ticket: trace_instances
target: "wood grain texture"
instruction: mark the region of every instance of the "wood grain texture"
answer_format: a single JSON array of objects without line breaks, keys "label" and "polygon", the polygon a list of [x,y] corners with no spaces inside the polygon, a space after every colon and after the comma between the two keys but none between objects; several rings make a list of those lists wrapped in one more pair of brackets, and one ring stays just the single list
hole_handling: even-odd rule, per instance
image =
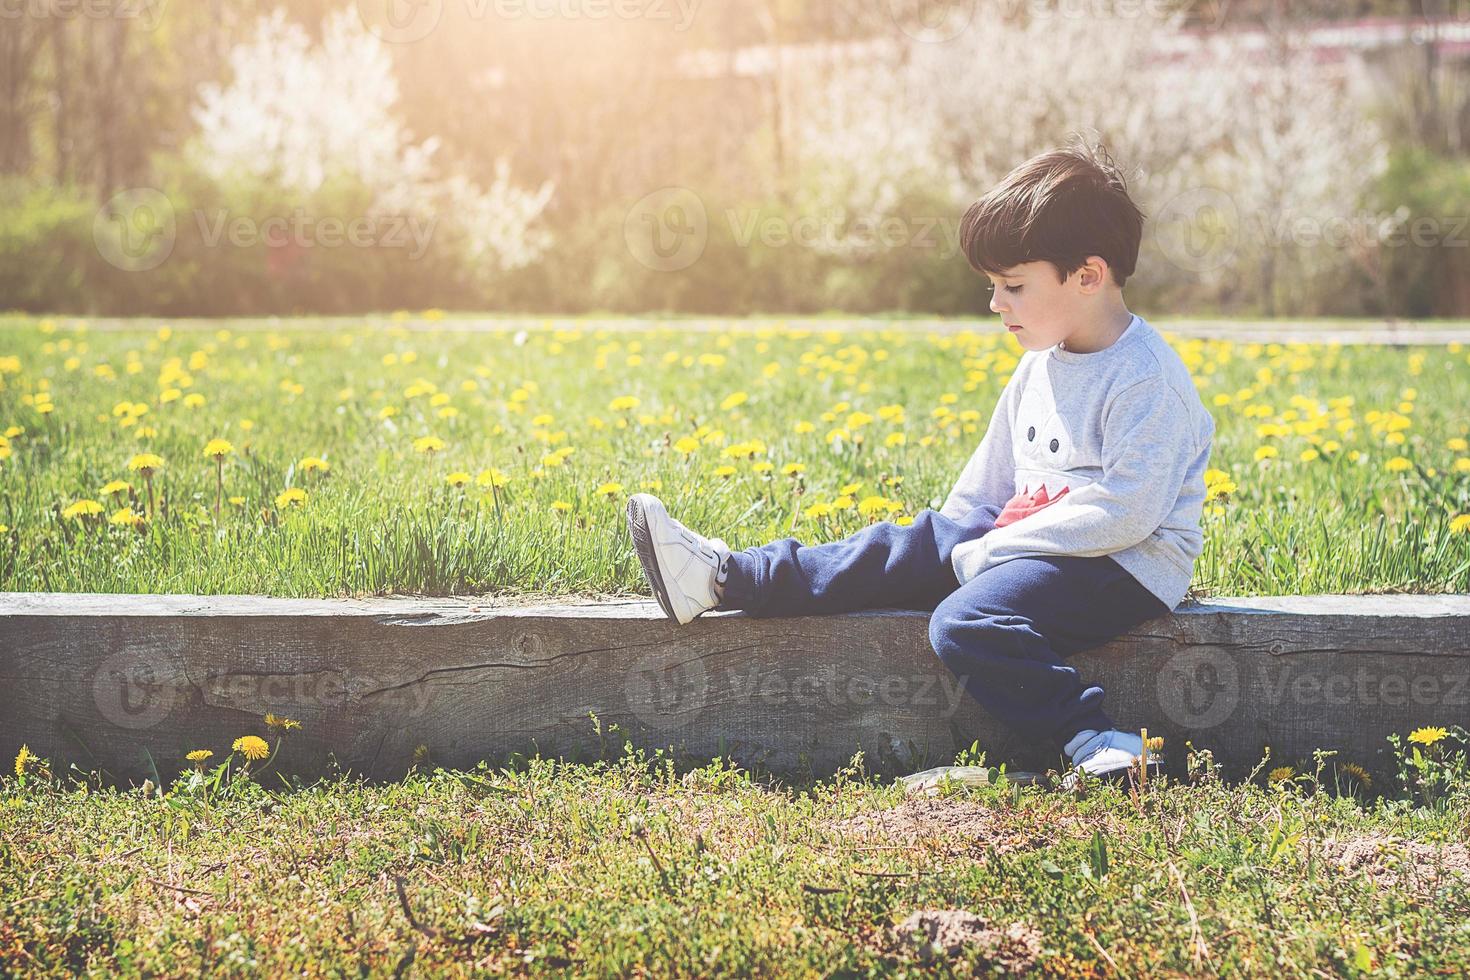
[{"label": "wood grain texture", "polygon": [[[951,762],[955,752],[977,738],[993,763],[1043,771],[1062,759],[1003,730],[969,697],[928,646],[928,612],[881,609],[835,616],[768,619],[712,611],[684,627],[673,625],[648,600],[594,600],[531,604],[475,597],[314,600],[265,597],[0,593],[0,758],[8,764],[23,742],[63,772],[71,761],[127,782],[150,774],[149,754],[166,777],[178,771],[192,748],[212,748],[220,760],[239,734],[266,734],[261,718],[267,710],[303,723],[287,740],[276,768],[313,776],[338,766],[378,779],[405,773],[417,745],[427,745],[433,763],[465,769],[518,752],[591,759],[601,748],[589,712],[650,750],[668,745],[698,761],[722,755],[795,778],[829,775],[862,749],[868,770],[892,775]],[[1272,762],[1310,763],[1313,748],[1332,749],[1382,775],[1389,764],[1388,734],[1424,725],[1470,724],[1470,595],[1377,595],[1224,599],[1192,604],[1069,660],[1088,681],[1106,689],[1105,709],[1123,726],[1165,736],[1170,771],[1183,774],[1185,738],[1213,750],[1229,775],[1243,775],[1271,748]]]}]

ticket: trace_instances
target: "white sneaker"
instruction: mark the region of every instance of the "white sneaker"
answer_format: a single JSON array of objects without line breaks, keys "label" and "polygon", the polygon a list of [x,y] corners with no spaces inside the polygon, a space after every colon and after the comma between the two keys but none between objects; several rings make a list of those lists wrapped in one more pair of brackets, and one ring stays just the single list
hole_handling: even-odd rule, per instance
[{"label": "white sneaker", "polygon": [[634,547],[653,593],[666,615],[682,625],[719,604],[726,565],[732,550],[721,540],[704,538],[669,516],[662,502],[652,494],[638,493],[630,497],[627,506],[627,516]]},{"label": "white sneaker", "polygon": [[[1143,751],[1142,738],[1136,733],[1113,730],[1083,730],[1075,735],[1063,749],[1071,762],[1073,768],[1061,782],[1061,788],[1067,790],[1075,786],[1081,772],[1103,779],[1113,779],[1126,776],[1137,769]],[[1162,772],[1164,761],[1162,754],[1150,752],[1148,762],[1149,776],[1154,776]]]}]

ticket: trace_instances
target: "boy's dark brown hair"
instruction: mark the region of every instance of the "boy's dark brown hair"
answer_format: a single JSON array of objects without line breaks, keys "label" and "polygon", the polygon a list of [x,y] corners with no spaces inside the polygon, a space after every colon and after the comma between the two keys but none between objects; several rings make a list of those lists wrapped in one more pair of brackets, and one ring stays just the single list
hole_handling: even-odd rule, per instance
[{"label": "boy's dark brown hair", "polygon": [[995,275],[1024,262],[1045,260],[1054,264],[1063,282],[1093,254],[1106,260],[1115,283],[1121,288],[1135,270],[1144,216],[1129,196],[1124,178],[1104,147],[1073,138],[1067,148],[1040,154],[1015,168],[965,212],[960,224],[959,241],[969,263],[976,271]]}]

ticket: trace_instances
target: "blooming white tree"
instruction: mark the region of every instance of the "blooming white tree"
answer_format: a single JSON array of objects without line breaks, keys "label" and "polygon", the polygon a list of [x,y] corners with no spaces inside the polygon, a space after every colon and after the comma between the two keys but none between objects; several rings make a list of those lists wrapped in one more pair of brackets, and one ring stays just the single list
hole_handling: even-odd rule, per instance
[{"label": "blooming white tree", "polygon": [[[1126,169],[1132,194],[1149,217],[1144,247],[1156,261],[1141,263],[1141,277],[1161,285],[1176,282],[1202,285],[1226,302],[1248,292],[1271,310],[1286,281],[1353,269],[1354,248],[1339,241],[1346,234],[1384,227],[1381,215],[1364,215],[1364,195],[1386,165],[1387,141],[1341,67],[1324,66],[1290,34],[1277,35],[1265,57],[1223,32],[1202,38],[1182,33],[1180,15],[1158,12],[1158,5],[1129,5],[1113,16],[1071,16],[1066,5],[1029,6],[1029,16],[984,19],[957,30],[914,34],[895,31],[889,44],[864,48],[863,57],[836,70],[809,70],[794,89],[802,94],[792,112],[803,183],[797,197],[801,209],[846,217],[893,215],[906,187],[923,186],[952,203],[953,222],[967,204],[1017,164],[1076,132],[1095,131]],[[857,247],[845,233],[826,250],[851,254]],[[1290,290],[1284,302],[1300,304],[1311,292]]]},{"label": "blooming white tree", "polygon": [[495,181],[485,190],[459,175],[436,179],[432,159],[440,144],[435,137],[416,144],[393,114],[400,97],[392,59],[384,43],[366,30],[350,7],[327,16],[320,45],[313,45],[304,30],[278,10],[260,19],[254,37],[231,50],[229,83],[202,85],[194,114],[199,130],[188,151],[195,167],[222,181],[251,177],[290,193],[310,195],[338,176],[357,180],[374,192],[376,212],[430,214],[456,224],[478,269],[509,270],[534,262],[550,244],[550,235],[536,224],[554,192],[550,181],[530,192],[512,184],[506,159],[497,160]]}]

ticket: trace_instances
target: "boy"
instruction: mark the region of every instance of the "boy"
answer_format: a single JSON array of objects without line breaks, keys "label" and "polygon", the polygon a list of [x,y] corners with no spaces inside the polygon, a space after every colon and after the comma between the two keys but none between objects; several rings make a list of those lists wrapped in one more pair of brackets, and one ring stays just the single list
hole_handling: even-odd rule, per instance
[{"label": "boy", "polygon": [[1115,778],[1136,768],[1143,748],[1137,732],[1119,731],[1101,707],[1103,689],[1085,685],[1063,659],[1173,610],[1186,594],[1203,538],[1199,527],[1214,426],[1182,361],[1147,321],[1127,310],[1121,289],[1135,268],[1143,220],[1107,152],[1076,145],[1027,160],[965,212],[959,238],[971,266],[992,281],[990,306],[1025,350],[998,402],[983,437],[939,511],[922,510],[906,528],[880,521],[839,542],[803,547],[792,537],[733,554],[721,539],[705,539],[669,516],[656,496],[636,493],[627,504],[633,542],[654,593],[667,616],[682,624],[713,608],[761,617],[824,614],[875,607],[932,608],[929,633],[935,651],[981,705],[1023,737],[1048,741],[1067,756],[1074,771]]}]

